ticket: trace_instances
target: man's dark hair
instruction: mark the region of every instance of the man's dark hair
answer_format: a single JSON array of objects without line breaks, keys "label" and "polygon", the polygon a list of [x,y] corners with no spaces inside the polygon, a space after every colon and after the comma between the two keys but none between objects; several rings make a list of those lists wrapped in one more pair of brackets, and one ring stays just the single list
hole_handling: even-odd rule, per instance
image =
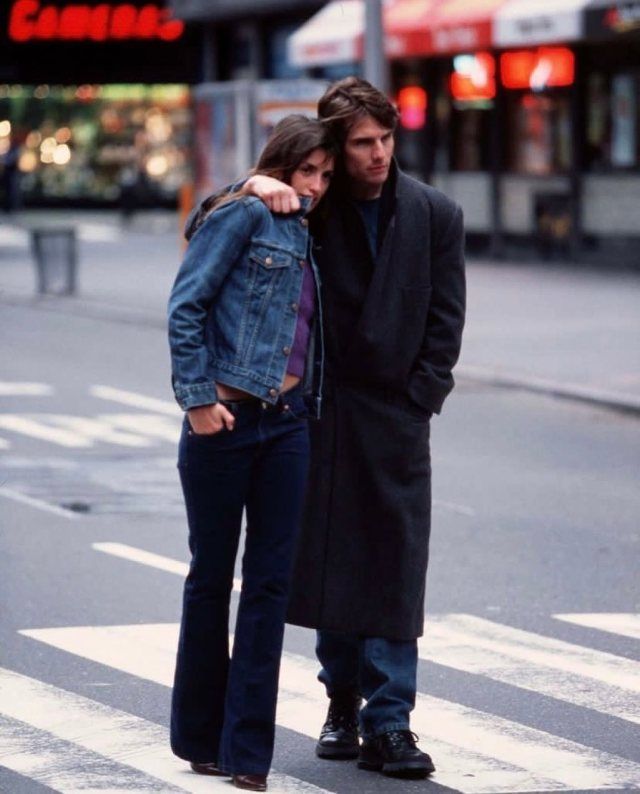
[{"label": "man's dark hair", "polygon": [[332,83],[327,89],[318,102],[318,116],[329,128],[337,141],[343,145],[353,125],[369,115],[382,126],[393,131],[397,124],[399,114],[396,108],[384,93],[362,78],[351,76]]}]

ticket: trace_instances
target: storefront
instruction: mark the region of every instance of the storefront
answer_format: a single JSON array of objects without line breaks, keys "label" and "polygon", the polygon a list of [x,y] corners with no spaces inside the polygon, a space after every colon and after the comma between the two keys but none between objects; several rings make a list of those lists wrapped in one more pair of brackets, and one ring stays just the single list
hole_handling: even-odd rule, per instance
[{"label": "storefront", "polygon": [[[580,257],[609,242],[627,254],[640,246],[639,218],[640,194],[640,0],[556,0],[551,4],[524,0],[477,0],[473,3],[456,0],[391,0],[384,8],[385,46],[391,65],[393,90],[402,114],[397,150],[402,166],[446,191],[462,204],[470,237],[489,242],[494,254],[528,238],[542,241],[543,249]],[[322,37],[315,35],[320,14],[292,36],[289,47],[291,61],[312,70],[348,54],[354,71],[359,68],[363,28],[360,0],[350,0],[325,7]],[[325,21],[335,16],[335,39]],[[339,23],[348,10],[350,25]]]},{"label": "storefront", "polygon": [[23,205],[101,206],[122,203],[140,206],[175,205],[178,189],[190,176],[192,121],[190,85],[199,81],[201,61],[200,33],[189,29],[182,21],[173,19],[161,2],[99,2],[75,3],[47,0],[12,0],[0,11],[0,159],[15,150],[21,177],[19,188]]}]

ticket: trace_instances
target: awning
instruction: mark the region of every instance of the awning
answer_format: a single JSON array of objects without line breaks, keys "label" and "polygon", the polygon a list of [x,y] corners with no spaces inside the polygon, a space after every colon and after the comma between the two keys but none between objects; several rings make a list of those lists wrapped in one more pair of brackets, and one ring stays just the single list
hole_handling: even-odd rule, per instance
[{"label": "awning", "polygon": [[[396,58],[468,51],[491,46],[493,19],[497,10],[506,0],[402,0],[386,0],[383,9],[384,43],[386,57]],[[363,52],[365,17],[363,0],[332,0],[289,38],[289,60],[293,65],[307,67],[361,60]]]},{"label": "awning", "polygon": [[[363,0],[332,0],[289,38],[288,46],[289,60],[293,65],[307,67],[349,62],[360,60],[363,56],[364,44],[365,12]],[[429,20],[434,8],[442,0],[388,0],[383,9],[384,41],[386,57],[393,58],[425,55],[431,52],[429,29]]]},{"label": "awning", "polygon": [[496,15],[506,0],[439,0],[429,21],[432,45],[431,54],[467,52],[492,47],[494,34],[493,28]]},{"label": "awning", "polygon": [[510,47],[574,41],[584,37],[584,10],[589,0],[508,0],[496,14],[494,45],[498,47]]},{"label": "awning", "polygon": [[[390,59],[414,56],[428,56],[469,52],[495,47],[500,48],[531,46],[640,33],[640,0],[386,0],[383,11],[385,55]],[[289,59],[295,65],[305,67],[355,61],[362,59],[365,18],[363,0],[333,0],[289,38]]]}]

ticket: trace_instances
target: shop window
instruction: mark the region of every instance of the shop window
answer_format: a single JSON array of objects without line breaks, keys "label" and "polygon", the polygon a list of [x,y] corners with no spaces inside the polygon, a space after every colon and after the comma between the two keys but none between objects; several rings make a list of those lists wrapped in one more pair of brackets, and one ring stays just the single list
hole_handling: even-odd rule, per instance
[{"label": "shop window", "polygon": [[189,88],[183,85],[113,85],[54,86],[42,85],[35,87],[0,85],[0,120],[0,139],[4,128],[11,129],[20,146],[18,166],[22,174],[21,191],[26,204],[108,204],[123,201],[126,196],[140,206],[173,205],[180,187],[189,177],[191,118]]},{"label": "shop window", "polygon": [[509,170],[521,173],[536,175],[546,175],[568,171],[571,164],[571,135],[570,98],[566,92],[547,92],[545,93],[510,93],[507,98],[508,164]]},{"label": "shop window", "polygon": [[640,164],[640,74],[632,72],[621,72],[613,74],[595,72],[589,75],[587,83],[587,167],[592,170],[627,169],[637,168]]}]

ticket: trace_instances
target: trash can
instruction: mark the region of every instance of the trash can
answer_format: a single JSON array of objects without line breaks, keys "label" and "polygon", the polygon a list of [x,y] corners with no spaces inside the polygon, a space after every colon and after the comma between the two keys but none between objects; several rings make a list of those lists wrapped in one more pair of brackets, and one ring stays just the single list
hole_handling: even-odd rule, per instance
[{"label": "trash can", "polygon": [[571,196],[567,193],[548,193],[536,193],[534,197],[534,226],[538,251],[545,258],[550,258],[554,256],[564,259],[570,259],[573,218]]},{"label": "trash can", "polygon": [[36,267],[37,289],[38,294],[59,295],[72,295],[76,293],[77,279],[77,245],[76,232],[73,227],[66,228],[43,228],[31,230],[31,247]]}]

